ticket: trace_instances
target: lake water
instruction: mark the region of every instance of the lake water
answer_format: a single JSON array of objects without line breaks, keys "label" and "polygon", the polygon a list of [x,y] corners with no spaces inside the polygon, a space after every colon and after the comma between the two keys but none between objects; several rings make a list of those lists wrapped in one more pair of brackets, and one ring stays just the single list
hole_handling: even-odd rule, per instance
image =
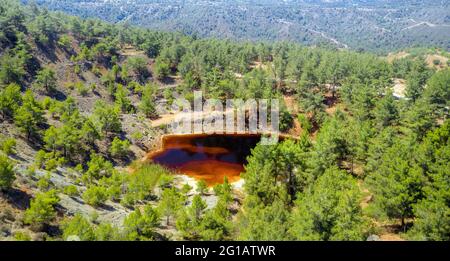
[{"label": "lake water", "polygon": [[243,166],[247,163],[246,158],[250,155],[251,151],[260,140],[260,135],[224,135],[216,134],[212,135],[201,134],[197,135],[171,135],[163,137],[162,146],[161,150],[150,154],[149,157],[153,162],[157,163],[199,180],[204,179],[210,187],[223,181],[226,175],[231,183],[240,180],[240,175],[244,170]]}]

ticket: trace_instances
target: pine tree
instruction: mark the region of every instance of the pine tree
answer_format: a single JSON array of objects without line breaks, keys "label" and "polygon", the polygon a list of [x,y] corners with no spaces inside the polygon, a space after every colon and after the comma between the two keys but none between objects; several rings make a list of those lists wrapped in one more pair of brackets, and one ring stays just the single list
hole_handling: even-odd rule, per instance
[{"label": "pine tree", "polygon": [[8,157],[0,153],[0,190],[6,190],[10,188],[12,184],[15,179],[15,174],[13,169],[13,165],[9,159],[8,158]]},{"label": "pine tree", "polygon": [[20,91],[20,87],[16,84],[10,84],[5,88],[1,90],[0,91],[0,114],[2,115],[2,119],[12,118],[17,109],[18,109],[19,105],[22,101],[22,99]]},{"label": "pine tree", "polygon": [[36,80],[36,83],[39,88],[45,90],[47,94],[48,93],[50,94],[55,90],[57,81],[55,72],[51,69],[49,68],[45,68],[38,72]]},{"label": "pine tree", "polygon": [[32,137],[37,135],[39,130],[39,125],[45,123],[42,111],[39,104],[38,104],[30,90],[28,90],[23,97],[23,103],[21,107],[16,111],[14,121],[17,126],[24,132],[26,133],[28,141]]},{"label": "pine tree", "polygon": [[31,200],[30,206],[25,212],[24,221],[26,224],[39,225],[47,224],[53,220],[56,216],[55,205],[59,202],[59,198],[57,195],[55,190],[51,190],[44,193],[40,193],[36,195],[34,199]]},{"label": "pine tree", "polygon": [[119,133],[122,128],[120,118],[120,114],[118,110],[101,100],[100,100],[95,103],[94,112],[94,118],[100,130],[103,131],[106,136],[110,133]]},{"label": "pine tree", "polygon": [[295,240],[364,240],[366,235],[367,225],[360,206],[361,195],[359,189],[355,180],[348,174],[335,168],[331,168],[326,170],[309,190],[302,194],[296,202],[294,211],[291,219],[292,225],[289,229],[289,232]]},{"label": "pine tree", "polygon": [[93,227],[88,220],[79,214],[77,212],[73,218],[63,221],[62,226],[63,234],[63,238],[66,240],[70,239],[75,236],[78,237],[79,240],[84,241],[94,241],[96,238]]},{"label": "pine tree", "polygon": [[158,207],[160,211],[161,214],[166,217],[166,225],[169,226],[171,218],[175,216],[180,208],[182,207],[183,203],[183,196],[174,188],[166,188],[168,189],[164,189],[161,196],[161,200]]},{"label": "pine tree", "polygon": [[118,84],[114,95],[115,99],[115,105],[124,113],[128,113],[132,112],[134,108],[133,107],[130,100],[127,96],[128,96],[128,90],[125,88],[120,84]]},{"label": "pine tree", "polygon": [[157,60],[156,58],[154,72],[157,79],[161,81],[162,80],[169,76],[170,70],[169,64],[164,60],[160,58],[158,58]]},{"label": "pine tree", "polygon": [[375,121],[377,125],[380,129],[385,127],[394,125],[398,120],[399,118],[398,111],[396,107],[394,98],[392,94],[392,91],[388,91],[383,98],[379,101],[377,103],[374,109],[374,115]]},{"label": "pine tree", "polygon": [[411,238],[417,240],[428,240],[445,241],[450,239],[450,175],[449,171],[450,167],[450,122],[448,119],[443,125],[427,134],[425,139],[416,152],[418,159],[418,165],[422,167],[426,177],[426,182],[424,188],[424,196],[426,197],[413,206],[413,211],[415,218],[413,228],[407,233]]},{"label": "pine tree", "polygon": [[139,107],[140,111],[145,114],[145,116],[149,118],[153,118],[157,116],[157,114],[154,101],[154,93],[153,86],[146,86],[143,92],[143,93]]},{"label": "pine tree", "polygon": [[21,57],[17,55],[12,55],[9,53],[5,53],[0,59],[0,83],[6,84],[17,83],[17,84],[21,83],[26,72],[24,67],[25,63]]},{"label": "pine tree", "polygon": [[236,226],[238,233],[237,240],[254,241],[265,241],[269,240],[274,241],[286,240],[290,238],[288,234],[289,226],[289,212],[283,201],[276,199],[270,204],[266,205],[253,196],[247,196],[241,211],[238,215],[238,220]]},{"label": "pine tree", "polygon": [[371,191],[374,195],[374,201],[373,206],[376,212],[381,216],[400,219],[403,228],[406,229],[406,225],[405,220],[413,216],[413,205],[423,198],[423,193],[424,177],[421,170],[410,161],[413,148],[408,141],[397,140],[392,147],[388,148],[377,163],[377,166],[373,173],[369,173],[366,179]]}]

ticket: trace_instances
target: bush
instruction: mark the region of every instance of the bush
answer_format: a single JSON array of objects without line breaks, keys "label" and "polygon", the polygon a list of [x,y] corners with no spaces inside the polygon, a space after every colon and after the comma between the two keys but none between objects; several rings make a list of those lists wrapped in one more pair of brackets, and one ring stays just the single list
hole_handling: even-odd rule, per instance
[{"label": "bush", "polygon": [[42,150],[39,150],[35,157],[35,165],[39,168],[43,168],[48,171],[52,171],[56,169],[58,166],[62,166],[66,161],[64,157],[60,157],[58,153],[48,152],[48,153]]},{"label": "bush", "polygon": [[93,153],[92,152],[90,161],[87,163],[88,169],[84,175],[83,176],[83,181],[88,183],[92,182],[93,178],[95,180],[99,179],[103,177],[108,177],[112,174],[113,170],[113,166],[111,162],[108,161],[100,155]]},{"label": "bush", "polygon": [[38,88],[44,90],[48,93],[50,93],[54,91],[56,87],[57,81],[56,75],[55,71],[49,68],[45,68],[38,72],[36,79],[36,84]]},{"label": "bush", "polygon": [[10,161],[7,156],[0,154],[0,190],[4,190],[10,188],[15,178],[14,170],[13,169],[13,165]]},{"label": "bush", "polygon": [[57,41],[59,47],[66,49],[70,48],[71,44],[71,40],[68,35],[63,35],[58,39],[58,43]]},{"label": "bush", "polygon": [[129,215],[128,215],[124,221],[124,225],[126,236],[128,240],[144,240],[151,239],[154,234],[154,228],[158,226],[160,222],[160,215],[158,211],[148,204],[144,209],[143,213],[138,209],[133,212]]},{"label": "bush", "polygon": [[181,194],[182,192],[185,196],[186,195],[192,190],[192,186],[188,185],[190,184],[185,183],[181,189]]},{"label": "bush", "polygon": [[59,198],[55,190],[51,190],[44,193],[40,193],[36,195],[34,199],[32,199],[30,203],[30,207],[25,211],[24,222],[27,224],[35,225],[39,225],[46,224],[51,221],[56,217],[56,212],[54,206],[59,202]]},{"label": "bush", "polygon": [[89,92],[89,88],[85,86],[82,82],[77,82],[75,85],[75,87],[77,91],[79,94],[80,95],[84,97],[87,96],[88,92]]},{"label": "bush", "polygon": [[157,116],[156,105],[155,107],[154,99],[155,95],[153,86],[146,86],[146,87],[143,92],[139,106],[140,111],[147,117],[151,118]]},{"label": "bush", "polygon": [[115,137],[111,144],[110,151],[110,152],[113,157],[124,158],[128,155],[129,151],[129,148],[131,144],[128,140],[120,140],[119,138]]},{"label": "bush", "polygon": [[166,188],[170,188],[171,187],[174,180],[174,176],[170,174],[162,174],[159,180],[159,187],[162,189]]},{"label": "bush", "polygon": [[45,170],[49,171],[53,171],[56,170],[57,167],[62,165],[65,161],[64,158],[50,158],[45,164]]},{"label": "bush", "polygon": [[2,149],[4,153],[8,155],[12,155],[16,153],[15,151],[16,141],[14,138],[6,138],[1,144]]},{"label": "bush", "polygon": [[138,131],[134,132],[131,136],[131,138],[135,141],[141,140],[144,136],[142,132],[141,131]]},{"label": "bush", "polygon": [[299,116],[298,114],[298,119],[302,129],[307,133],[309,134],[310,133],[312,129],[312,125],[310,121],[308,119],[304,114],[300,114]]},{"label": "bush", "polygon": [[88,88],[93,92],[95,92],[97,88],[97,87],[96,83],[91,83],[90,87]]},{"label": "bush", "polygon": [[78,75],[81,73],[81,69],[80,65],[76,64],[74,67],[74,73]]},{"label": "bush", "polygon": [[126,203],[125,201],[132,202],[130,201],[142,200],[146,198],[151,195],[153,188],[158,184],[159,180],[162,175],[169,175],[172,173],[165,168],[159,165],[142,163],[133,163],[131,167],[136,171],[128,176],[127,194],[122,203]]},{"label": "bush", "polygon": [[96,240],[99,241],[121,241],[122,237],[120,232],[118,228],[108,223],[103,223],[99,225],[95,231]]},{"label": "bush", "polygon": [[92,226],[89,222],[89,221],[79,214],[76,214],[73,218],[69,220],[65,220],[62,224],[63,235],[63,239],[66,240],[71,237],[75,236],[79,238],[79,240],[84,241],[91,241],[95,240],[95,235],[94,230]]},{"label": "bush", "polygon": [[158,80],[162,80],[167,77],[169,76],[170,71],[170,67],[167,61],[157,58],[155,62],[154,72],[156,77]]},{"label": "bush", "polygon": [[116,201],[116,202],[120,200],[121,194],[122,196],[121,184],[114,183],[112,184],[108,184],[107,189],[108,196],[112,201]]},{"label": "bush", "polygon": [[44,110],[49,110],[53,105],[54,107],[55,100],[54,100],[51,98],[47,96],[42,100],[41,105]]},{"label": "bush", "polygon": [[19,85],[15,84],[11,84],[1,89],[0,90],[0,114],[3,121],[6,118],[13,118],[15,113],[19,106],[22,100],[21,91],[21,89]]},{"label": "bush", "polygon": [[76,186],[74,185],[69,185],[64,188],[63,193],[71,197],[78,196],[79,194],[79,192]]},{"label": "bush", "polygon": [[135,205],[137,198],[136,194],[128,193],[124,195],[120,202],[121,205],[125,207],[131,208]]},{"label": "bush", "polygon": [[31,238],[29,234],[25,232],[19,231],[18,231],[14,233],[14,239],[17,241],[31,241]]},{"label": "bush", "polygon": [[90,205],[94,207],[97,207],[104,203],[108,198],[108,194],[106,188],[99,186],[91,186],[84,192],[82,197],[85,202]]},{"label": "bush", "polygon": [[93,224],[98,224],[98,220],[99,216],[98,212],[94,210],[94,211],[90,213],[89,218],[90,222],[95,223]]},{"label": "bush", "polygon": [[139,79],[142,83],[147,77],[149,73],[147,69],[147,63],[145,59],[141,57],[131,57],[127,59],[127,65],[134,73]]},{"label": "bush", "polygon": [[93,74],[97,76],[97,77],[101,77],[102,75],[102,74],[99,67],[95,66],[93,66],[91,70]]},{"label": "bush", "polygon": [[279,125],[280,131],[285,132],[292,128],[293,124],[293,118],[292,116],[285,106],[282,106],[281,109],[279,119]]},{"label": "bush", "polygon": [[51,185],[50,177],[49,175],[45,175],[39,179],[37,183],[37,187],[42,191],[46,191],[50,189]]},{"label": "bush", "polygon": [[202,195],[204,195],[208,188],[207,184],[205,180],[201,180],[197,182],[197,192],[201,194]]}]

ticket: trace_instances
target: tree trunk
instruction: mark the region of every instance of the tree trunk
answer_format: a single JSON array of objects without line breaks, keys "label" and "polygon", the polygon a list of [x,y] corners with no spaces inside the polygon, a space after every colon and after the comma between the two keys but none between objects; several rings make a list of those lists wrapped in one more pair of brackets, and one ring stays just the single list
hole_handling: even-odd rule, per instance
[{"label": "tree trunk", "polygon": [[354,175],[354,158],[352,155],[351,160],[351,174]]},{"label": "tree trunk", "polygon": [[406,228],[405,219],[403,215],[401,218],[401,224],[404,234],[406,232]]}]

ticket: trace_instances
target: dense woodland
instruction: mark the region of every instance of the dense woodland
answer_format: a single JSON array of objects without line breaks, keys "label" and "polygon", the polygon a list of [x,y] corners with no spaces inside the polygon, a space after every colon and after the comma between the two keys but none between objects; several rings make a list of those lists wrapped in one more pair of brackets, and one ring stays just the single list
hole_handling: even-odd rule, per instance
[{"label": "dense woodland", "polygon": [[[448,1],[434,0],[332,0],[213,0],[122,0],[110,1],[88,0],[79,1],[67,0],[54,1],[50,0],[36,0],[36,2],[53,10],[63,11],[77,16],[97,18],[114,23],[139,25],[154,29],[179,32],[197,36],[257,41],[293,41],[306,45],[318,45],[386,53],[413,46],[441,47],[449,51],[450,20],[448,15],[450,8]],[[35,0],[24,0],[24,2],[32,2]]]},{"label": "dense woodland", "polygon": [[[0,0],[0,238],[20,240],[70,240],[74,235],[84,240],[364,240],[371,235],[382,235],[387,231],[400,239],[413,240],[450,240],[450,123],[448,119],[450,96],[450,68],[437,59],[428,65],[424,57],[427,52],[437,52],[448,58],[448,52],[432,49],[389,61],[373,54],[318,47],[314,48],[288,42],[264,43],[237,42],[229,40],[202,39],[177,33],[160,32],[127,25],[114,25],[94,19],[83,19],[39,8],[35,4],[23,5],[13,0]],[[295,137],[271,146],[257,145],[245,166],[243,195],[237,195],[227,180],[210,190],[202,180],[194,187],[176,183],[172,172],[160,166],[139,161],[139,150],[147,151],[146,141],[164,132],[164,128],[144,128],[145,123],[159,117],[157,107],[168,107],[178,94],[191,99],[193,90],[203,90],[207,98],[279,98],[282,104],[281,129]],[[100,221],[97,211],[87,214],[63,204],[72,198],[99,211],[108,211],[109,205],[127,214],[121,223]],[[393,94],[394,78],[406,81],[405,98],[396,98]],[[205,200],[205,196],[213,194],[217,200],[211,207]],[[290,133],[297,124],[301,131]]]}]

